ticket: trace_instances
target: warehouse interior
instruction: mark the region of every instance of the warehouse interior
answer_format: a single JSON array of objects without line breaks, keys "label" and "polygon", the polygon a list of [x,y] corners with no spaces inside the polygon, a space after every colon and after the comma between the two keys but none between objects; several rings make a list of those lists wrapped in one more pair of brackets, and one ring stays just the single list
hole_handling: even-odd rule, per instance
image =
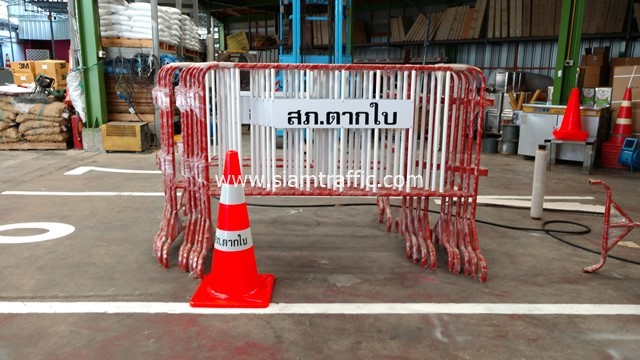
[{"label": "warehouse interior", "polygon": [[640,278],[640,186],[640,2],[581,0],[372,0],[142,0],[7,0],[0,3],[0,196],[0,359],[49,358],[228,358],[272,359],[359,358],[369,359],[492,358],[635,359],[640,351]]}]

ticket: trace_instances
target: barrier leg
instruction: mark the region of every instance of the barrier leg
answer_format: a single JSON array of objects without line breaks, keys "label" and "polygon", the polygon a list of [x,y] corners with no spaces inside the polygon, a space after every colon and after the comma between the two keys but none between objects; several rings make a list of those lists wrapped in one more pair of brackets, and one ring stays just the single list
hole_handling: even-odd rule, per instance
[{"label": "barrier leg", "polygon": [[390,198],[388,197],[384,197],[383,200],[385,209],[386,223],[386,228],[387,232],[391,232],[393,220],[390,202]]},{"label": "barrier leg", "polygon": [[420,249],[417,233],[416,235],[415,219],[414,217],[415,211],[413,202],[414,198],[409,196],[408,201],[408,205],[406,209],[406,216],[405,229],[408,233],[410,237],[411,243],[411,258],[414,263],[416,263],[420,260],[419,253],[419,247]]},{"label": "barrier leg", "polygon": [[468,231],[465,211],[464,210],[467,199],[464,197],[458,197],[456,200],[456,213],[454,227],[457,245],[464,258],[464,271],[465,275],[475,277],[476,273],[475,267],[477,263],[477,260],[469,242],[468,235],[467,237]]},{"label": "barrier leg", "polygon": [[401,209],[398,216],[395,221],[395,225],[394,229],[395,233],[400,231],[402,235],[402,231],[404,224],[405,213],[406,201],[406,197],[403,197],[402,200]]},{"label": "barrier leg", "polygon": [[455,272],[457,268],[459,272],[459,253],[453,242],[450,224],[450,217],[448,213],[448,207],[451,199],[447,197],[442,197],[441,211],[440,216],[434,228],[434,233],[446,250],[448,256],[447,263],[449,272]]},{"label": "barrier leg", "polygon": [[[437,266],[437,261],[435,249],[432,238],[433,238],[432,233],[431,227],[429,221],[429,204],[430,198],[425,196],[424,201],[424,207],[422,213],[423,214],[422,219],[423,224],[422,225],[429,254],[430,261],[429,266],[431,270],[435,270]],[[423,267],[427,264],[423,263]]]},{"label": "barrier leg", "polygon": [[422,198],[417,196],[416,201],[416,207],[412,211],[414,214],[413,228],[414,227],[418,242],[420,246],[420,262],[422,267],[425,267],[428,261],[428,247],[425,239],[423,223],[422,218]]},{"label": "barrier leg", "polygon": [[385,212],[384,198],[380,196],[379,195],[376,199],[376,203],[378,207],[378,222],[382,224],[383,220]]},{"label": "barrier leg", "polygon": [[386,196],[377,196],[378,216],[378,222],[383,223],[386,219],[386,228],[387,232],[391,232],[392,228],[392,222],[393,224],[390,202],[390,198]]}]

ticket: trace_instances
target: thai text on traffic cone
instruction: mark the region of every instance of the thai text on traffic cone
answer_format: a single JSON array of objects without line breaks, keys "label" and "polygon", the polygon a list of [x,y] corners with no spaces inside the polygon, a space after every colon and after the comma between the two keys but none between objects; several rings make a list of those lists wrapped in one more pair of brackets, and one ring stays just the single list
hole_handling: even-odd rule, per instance
[{"label": "thai text on traffic cone", "polygon": [[560,128],[553,129],[553,133],[554,137],[559,140],[578,141],[585,141],[588,137],[588,133],[582,129],[580,110],[579,92],[577,88],[573,88],[571,92],[562,121]]},{"label": "thai text on traffic cone", "polygon": [[215,238],[211,273],[206,276],[191,299],[191,307],[240,307],[263,308],[269,306],[274,282],[274,276],[270,274],[258,274],[255,257],[246,201],[241,181],[241,169],[237,151],[229,150],[226,155]]},{"label": "thai text on traffic cone", "polygon": [[614,128],[613,129],[609,141],[617,144],[622,145],[625,139],[626,138],[632,136],[632,89],[627,86],[623,97],[621,106],[618,112]]}]

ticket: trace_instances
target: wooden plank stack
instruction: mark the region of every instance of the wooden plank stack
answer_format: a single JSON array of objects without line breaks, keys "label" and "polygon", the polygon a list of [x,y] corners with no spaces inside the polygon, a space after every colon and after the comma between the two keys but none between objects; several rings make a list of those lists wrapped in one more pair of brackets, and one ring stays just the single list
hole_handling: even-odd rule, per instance
[{"label": "wooden plank stack", "polygon": [[[487,35],[488,38],[510,38],[555,36],[559,34],[562,8],[562,0],[489,0]],[[624,29],[627,1],[607,0],[587,0],[583,24],[583,33],[587,34],[602,33],[622,33]]]},{"label": "wooden plank stack", "polygon": [[[332,45],[334,41],[331,22],[326,20],[306,20],[304,24],[303,45],[308,46],[323,46]],[[343,44],[346,44],[346,20],[343,23]],[[325,13],[321,14],[314,14],[314,16],[323,17],[328,17],[328,14]],[[290,35],[288,39],[292,39]]]},{"label": "wooden plank stack", "polygon": [[410,30],[411,26],[411,19],[407,17],[394,17],[390,19],[391,41],[394,42],[400,42],[405,41],[406,36]]},{"label": "wooden plank stack", "polygon": [[125,84],[119,84],[114,75],[105,75],[105,83],[107,95],[108,121],[138,121],[142,120],[146,122],[154,122],[155,110],[152,95],[152,90],[153,86],[145,86],[137,84],[133,84],[131,89],[134,95],[133,107],[135,111],[135,115],[130,112],[128,102],[119,97],[118,92],[118,87]]},{"label": "wooden plank stack", "polygon": [[[152,48],[152,39],[141,39],[119,38],[101,38],[102,46],[106,48],[113,47],[143,48]],[[176,53],[177,46],[161,42],[160,45],[160,50],[165,52]]]},{"label": "wooden plank stack", "polygon": [[628,1],[612,0],[586,0],[585,9],[585,15],[583,21],[583,34],[606,33],[619,33],[624,31],[625,21],[627,13]]},{"label": "wooden plank stack", "polygon": [[404,37],[404,41],[409,42],[415,42],[424,40],[427,28],[427,16],[430,16],[429,33],[429,40],[443,41],[448,40],[462,40],[479,39],[482,34],[483,25],[485,22],[485,16],[487,8],[488,0],[478,0],[475,7],[465,6],[452,7],[440,12],[435,12],[428,14],[420,14]]}]

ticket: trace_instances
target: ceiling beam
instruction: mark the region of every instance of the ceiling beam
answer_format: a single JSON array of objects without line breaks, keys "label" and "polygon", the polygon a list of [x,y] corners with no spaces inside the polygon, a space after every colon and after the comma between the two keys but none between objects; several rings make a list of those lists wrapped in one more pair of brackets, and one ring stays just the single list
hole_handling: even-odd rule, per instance
[{"label": "ceiling beam", "polygon": [[254,8],[271,7],[277,10],[279,2],[278,1],[270,0],[240,0],[236,1],[224,0],[220,0],[216,1],[209,1],[212,11],[221,9],[236,8]]}]

